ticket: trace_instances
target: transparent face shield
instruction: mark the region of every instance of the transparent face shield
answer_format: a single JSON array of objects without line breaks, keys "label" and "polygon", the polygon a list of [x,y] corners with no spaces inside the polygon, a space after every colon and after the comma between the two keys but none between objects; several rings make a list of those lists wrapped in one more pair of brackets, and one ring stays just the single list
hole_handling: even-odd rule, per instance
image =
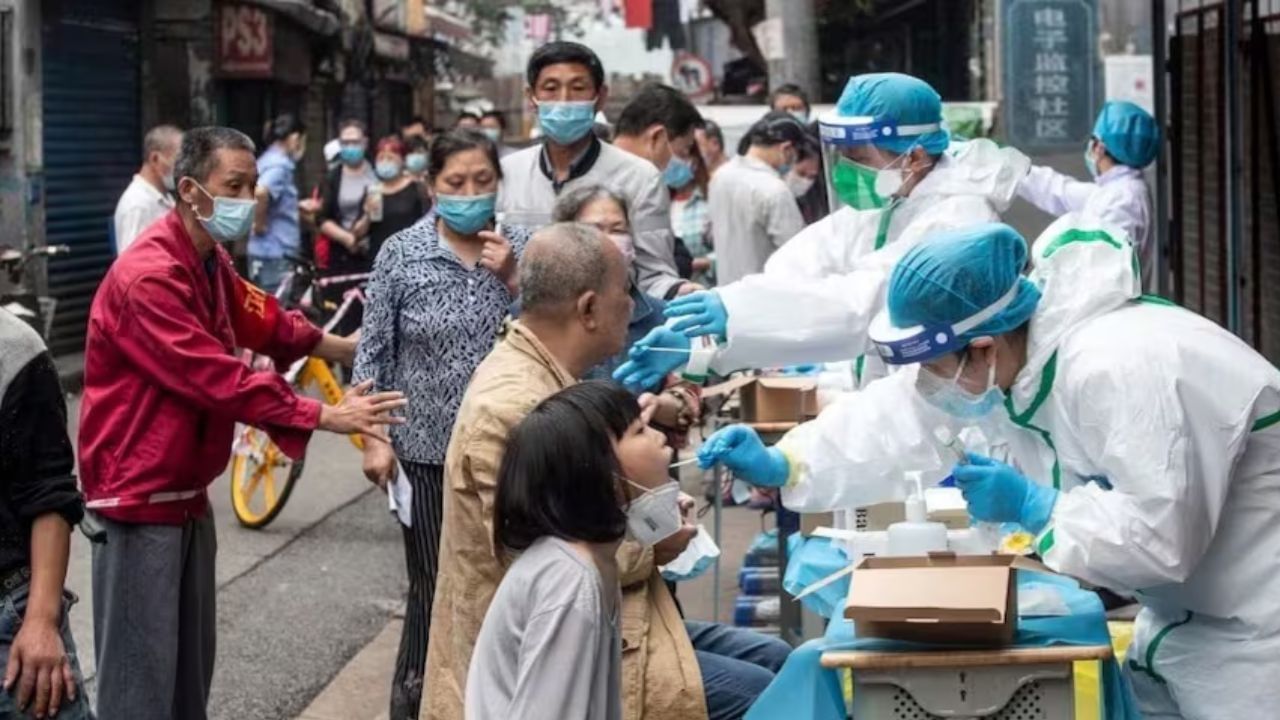
[{"label": "transparent face shield", "polygon": [[884,207],[902,187],[910,151],[896,154],[881,147],[876,143],[898,138],[914,138],[940,129],[941,123],[902,125],[870,117],[847,117],[829,113],[819,119],[823,161],[827,174],[828,199],[833,212],[843,207],[866,210]]}]

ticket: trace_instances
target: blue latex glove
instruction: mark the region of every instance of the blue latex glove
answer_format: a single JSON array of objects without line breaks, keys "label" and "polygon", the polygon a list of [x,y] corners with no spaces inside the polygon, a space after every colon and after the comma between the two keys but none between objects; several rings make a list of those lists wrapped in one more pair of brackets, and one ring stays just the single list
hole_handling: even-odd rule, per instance
[{"label": "blue latex glove", "polygon": [[776,448],[765,446],[756,431],[745,425],[736,424],[718,430],[705,441],[698,452],[699,467],[706,469],[721,462],[738,477],[754,485],[764,487],[783,487],[790,474],[790,466],[784,454]]},{"label": "blue latex glove", "polygon": [[633,391],[646,391],[658,385],[667,375],[688,362],[690,353],[691,343],[689,338],[683,334],[664,327],[659,327],[652,330],[633,345],[629,352],[629,359],[614,371],[613,378]]},{"label": "blue latex glove", "polygon": [[1059,492],[1055,489],[1035,483],[1012,467],[984,456],[969,453],[969,464],[955,466],[951,474],[968,504],[969,515],[980,521],[1001,522],[1016,522],[1033,534],[1041,533],[1049,520]]},{"label": "blue latex glove", "polygon": [[664,313],[668,319],[679,318],[678,322],[671,329],[682,332],[689,337],[712,335],[722,342],[727,338],[727,312],[722,301],[717,293],[710,291],[701,291],[673,299],[667,304]]}]

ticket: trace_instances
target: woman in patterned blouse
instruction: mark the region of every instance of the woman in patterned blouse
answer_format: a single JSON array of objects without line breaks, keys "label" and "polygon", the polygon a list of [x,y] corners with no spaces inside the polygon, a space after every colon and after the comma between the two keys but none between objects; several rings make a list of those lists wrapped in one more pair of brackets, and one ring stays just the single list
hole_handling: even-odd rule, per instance
[{"label": "woman in patterned blouse", "polygon": [[390,718],[415,717],[419,706],[437,564],[442,506],[443,464],[451,430],[465,388],[472,373],[490,349],[516,295],[516,265],[530,234],[523,228],[494,226],[494,208],[501,170],[495,145],[475,130],[453,130],[437,139],[430,149],[426,176],[435,202],[432,210],[415,224],[390,238],[378,255],[368,290],[363,329],[354,370],[356,381],[373,378],[377,387],[399,389],[408,395],[407,423],[389,428],[393,447],[365,437],[364,474],[381,487],[395,480],[397,463],[412,489],[411,526],[403,529],[410,588],[404,626],[393,681]]}]

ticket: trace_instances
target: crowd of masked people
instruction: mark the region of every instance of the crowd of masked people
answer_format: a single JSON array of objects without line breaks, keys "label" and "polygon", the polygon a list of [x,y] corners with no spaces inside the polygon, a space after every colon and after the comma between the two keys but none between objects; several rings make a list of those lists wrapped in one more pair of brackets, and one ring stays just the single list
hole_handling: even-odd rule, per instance
[{"label": "crowd of masked people", "polygon": [[[420,120],[372,143],[360,121],[345,121],[325,152],[332,165],[322,190],[300,191],[296,175],[308,130],[292,115],[274,119],[262,146],[232,128],[153,128],[144,141],[144,162],[117,207],[112,228],[119,255],[98,290],[90,312],[77,455],[73,455],[56,374],[39,337],[0,312],[0,449],[10,499],[0,510],[9,541],[0,545],[0,578],[13,601],[0,614],[0,664],[7,660],[5,701],[38,717],[89,717],[62,593],[71,527],[88,514],[96,530],[92,562],[98,718],[204,718],[214,668],[216,636],[215,533],[206,488],[226,467],[237,421],[263,428],[286,455],[300,458],[314,431],[364,435],[363,473],[382,489],[402,474],[412,488],[411,524],[403,529],[410,595],[392,685],[390,718],[740,718],[787,660],[787,644],[751,630],[686,619],[658,569],[686,551],[696,532],[691,500],[672,479],[669,466],[700,418],[699,384],[669,371],[613,383],[635,342],[662,329],[668,304],[761,273],[775,251],[804,230],[829,233],[828,197],[857,209],[859,185],[828,166],[803,90],[784,85],[732,154],[720,129],[671,87],[640,88],[610,125],[599,122],[608,97],[604,67],[589,47],[556,41],[536,50],[527,65],[527,96],[537,111],[540,142],[520,150],[505,146],[503,115],[461,116],[456,127],[432,135]],[[304,253],[332,276],[368,276],[363,316],[327,334],[277,301],[273,293]],[[351,388],[336,406],[299,395],[277,373],[254,371],[237,357],[240,347],[269,356],[280,368],[308,355],[351,366]],[[228,250],[247,239],[247,273],[238,273]],[[915,146],[866,161],[884,168],[910,155]]]}]

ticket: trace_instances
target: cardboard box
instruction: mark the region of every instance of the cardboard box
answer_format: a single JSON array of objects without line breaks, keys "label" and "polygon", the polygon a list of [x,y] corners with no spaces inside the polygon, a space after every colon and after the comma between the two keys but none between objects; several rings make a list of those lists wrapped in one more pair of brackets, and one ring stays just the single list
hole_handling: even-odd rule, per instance
[{"label": "cardboard box", "polygon": [[800,528],[802,535],[807,537],[813,534],[816,529],[820,527],[830,527],[834,525],[834,514],[831,512],[822,512],[820,513],[802,513],[800,516]]},{"label": "cardboard box", "polygon": [[872,637],[928,643],[976,646],[1002,646],[1012,643],[1017,623],[1017,587],[1015,569],[1021,567],[1044,569],[1036,563],[1011,555],[956,555],[952,553],[933,553],[928,556],[912,557],[865,557],[854,569],[844,617],[854,620],[857,637]]},{"label": "cardboard box", "polygon": [[887,530],[888,526],[894,523],[905,521],[905,504],[901,501],[889,501],[858,508],[856,512],[857,516],[857,530],[874,531],[882,531]]},{"label": "cardboard box", "polygon": [[730,395],[738,391],[740,400],[740,420],[746,423],[784,422],[801,422],[817,416],[819,409],[817,401],[817,379],[809,377],[789,377],[743,376],[704,389],[702,396],[706,398]]}]

